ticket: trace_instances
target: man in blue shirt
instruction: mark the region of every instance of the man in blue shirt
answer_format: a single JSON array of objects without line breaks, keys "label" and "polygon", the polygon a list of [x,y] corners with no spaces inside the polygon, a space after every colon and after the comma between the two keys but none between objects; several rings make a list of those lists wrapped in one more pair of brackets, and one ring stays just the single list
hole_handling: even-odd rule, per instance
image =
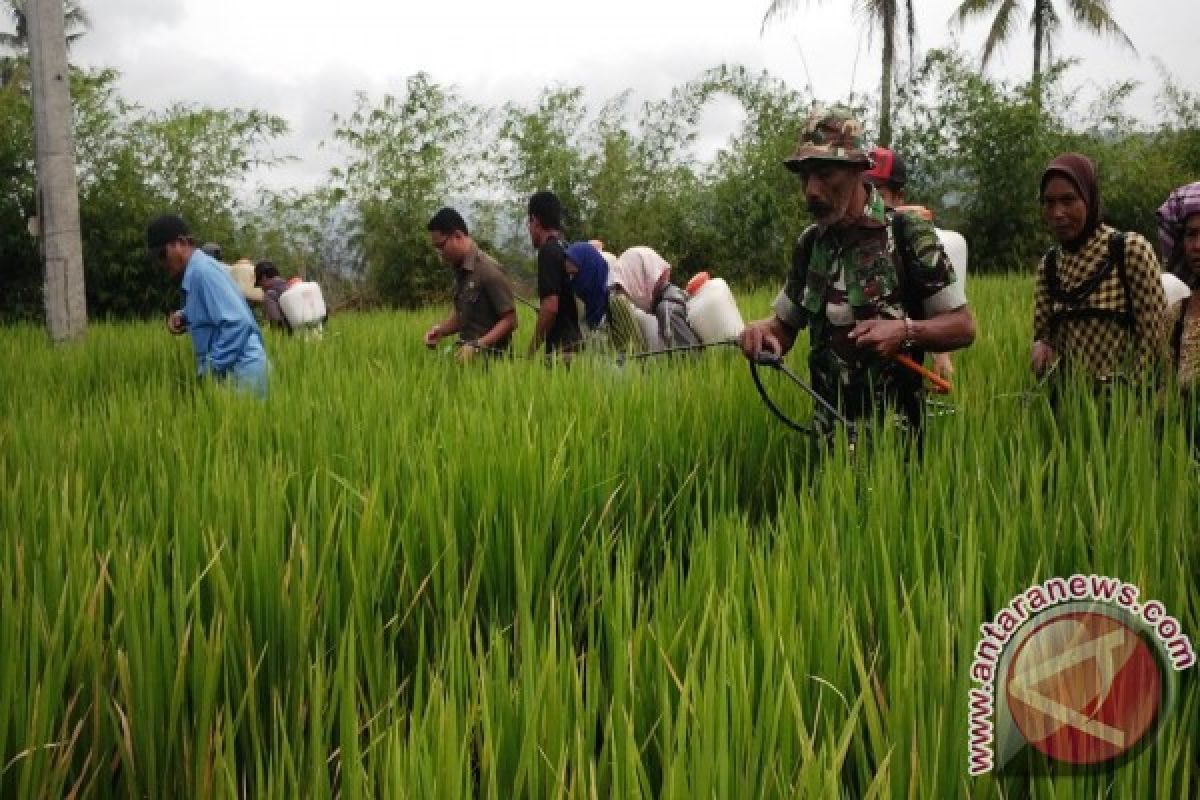
[{"label": "man in blue shirt", "polygon": [[163,215],[153,220],[147,227],[147,246],[152,259],[174,279],[180,280],[184,298],[184,307],[168,316],[167,327],[172,334],[190,333],[199,377],[210,376],[219,381],[228,380],[237,388],[265,398],[267,391],[268,362],[259,328],[244,298],[232,278],[218,262],[197,247],[184,220],[177,215]]}]

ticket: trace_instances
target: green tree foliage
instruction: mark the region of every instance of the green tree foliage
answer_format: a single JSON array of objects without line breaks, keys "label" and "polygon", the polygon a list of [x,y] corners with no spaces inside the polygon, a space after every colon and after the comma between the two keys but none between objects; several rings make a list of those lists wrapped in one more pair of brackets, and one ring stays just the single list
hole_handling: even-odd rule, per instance
[{"label": "green tree foliage", "polygon": [[182,214],[200,240],[221,242],[229,255],[245,252],[238,235],[239,187],[254,170],[279,162],[265,150],[271,141],[288,130],[284,120],[256,110],[194,108],[178,105],[161,112],[144,113],[123,104],[111,89],[111,74],[98,89],[106,99],[92,107],[77,102],[77,106],[94,112],[83,117],[80,137],[81,207],[90,313],[127,315],[160,310],[178,301],[174,290],[145,256],[143,234],[147,220],[166,211]]},{"label": "green tree foliage", "polygon": [[1179,183],[1200,180],[1200,94],[1180,86],[1176,79],[1161,69],[1163,83],[1158,96],[1162,131],[1168,138],[1166,145],[1172,158],[1182,169]]},{"label": "green tree foliage", "polygon": [[644,103],[635,124],[628,124],[623,118],[601,119],[599,128],[604,149],[593,184],[601,189],[594,195],[596,228],[615,253],[636,245],[652,245],[675,264],[685,264],[693,253],[704,251],[704,238],[698,229],[702,216],[701,204],[706,181],[692,150],[705,101],[698,81],[678,86],[666,99]]},{"label": "green tree foliage", "polygon": [[[478,188],[479,162],[486,157],[489,144],[479,133],[483,115],[451,90],[438,85],[422,72],[409,78],[402,96],[387,95],[374,107],[364,93],[358,96],[356,109],[347,118],[335,118],[334,139],[348,150],[346,167],[333,170],[332,178],[337,193],[350,201],[358,218],[353,240],[361,253],[369,283],[386,303],[413,307],[445,293],[448,284],[444,269],[429,242],[425,225],[440,205],[461,205]],[[459,208],[468,217],[470,209]]]},{"label": "green tree foliage", "polygon": [[533,109],[513,104],[505,105],[499,135],[501,172],[509,188],[522,199],[541,189],[553,189],[562,203],[567,234],[580,229],[588,210],[589,177],[594,168],[595,155],[586,139],[585,124],[587,113],[582,87],[544,89]]},{"label": "green tree foliage", "polygon": [[708,171],[706,191],[696,231],[707,252],[697,254],[697,266],[713,267],[718,273],[754,284],[777,282],[787,269],[793,244],[810,219],[805,209],[803,193],[794,175],[782,167],[783,161],[795,148],[798,131],[812,100],[765,73],[753,74],[739,67],[723,67],[710,71],[699,84],[700,95],[706,102],[720,94],[737,98],[747,115],[740,131],[733,136],[728,146],[720,151]]},{"label": "green tree foliage", "polygon": [[[158,313],[178,301],[177,290],[144,258],[142,240],[146,220],[166,210],[182,213],[202,240],[221,241],[230,257],[272,258],[284,272],[321,280],[333,302],[414,306],[445,298],[451,280],[429,243],[425,225],[438,206],[453,205],[464,213],[478,242],[498,257],[524,290],[533,282],[532,255],[524,225],[526,197],[539,188],[556,190],[567,209],[567,234],[573,238],[602,238],[613,253],[645,243],[674,263],[678,280],[707,268],[741,286],[779,285],[795,238],[809,221],[799,184],[782,165],[813,99],[768,74],[724,65],[632,109],[628,92],[591,106],[579,87],[549,87],[530,104],[482,110],[420,73],[376,104],[361,95],[354,113],[334,121],[333,144],[343,151],[343,166],[333,170],[329,186],[309,192],[284,190],[249,196],[244,186],[257,171],[281,163],[271,150],[286,123],[261,112],[176,106],[153,113],[130,105],[117,93],[115,72],[72,73],[89,313],[124,317]],[[1077,149],[1097,160],[1108,218],[1114,225],[1154,236],[1154,210],[1173,186],[1200,178],[1200,99],[1164,74],[1155,124],[1135,120],[1124,109],[1133,84],[1115,83],[1081,111],[1078,91],[1068,87],[1074,65],[1059,62],[1035,84],[1010,85],[984,76],[962,52],[933,50],[895,97],[895,147],[909,162],[910,198],[934,208],[941,225],[961,231],[970,241],[972,272],[1030,270],[1049,243],[1036,201],[1038,177],[1054,154]],[[12,83],[0,91],[0,319],[29,318],[42,314],[40,264],[25,222],[35,211],[30,109],[27,93]],[[707,108],[732,97],[745,114],[739,126],[712,157],[695,153]]]},{"label": "green tree foliage", "polygon": [[[769,75],[723,65],[673,90],[666,99],[644,103],[635,117],[627,109],[628,95],[611,98],[594,117],[587,116],[581,88],[547,90],[532,109],[509,105],[501,135],[505,145],[502,176],[523,216],[524,198],[536,188],[550,188],[559,193],[568,214],[568,236],[601,238],[614,254],[634,245],[651,245],[676,266],[680,277],[704,267],[754,283],[779,274],[792,241],[808,219],[794,179],[780,164],[795,143],[797,129],[810,101]],[[711,163],[700,163],[692,151],[703,110],[718,97],[734,97],[747,113],[741,129]]]},{"label": "green tree foliage", "polygon": [[1042,224],[1036,199],[1039,177],[1047,162],[1064,147],[1063,124],[1050,110],[1066,107],[1074,101],[1058,92],[1058,71],[1049,76],[1044,87],[1052,101],[1043,108],[1036,102],[1028,85],[1014,87],[994,82],[971,68],[961,51],[932,51],[909,85],[898,96],[900,131],[895,148],[906,158],[909,168],[909,198],[933,207],[942,225],[962,231],[970,243],[972,271],[1007,270],[1033,263],[1050,242]]},{"label": "green tree foliage", "polygon": [[1159,97],[1161,115],[1158,126],[1147,126],[1125,110],[1129,97],[1138,86],[1131,82],[1119,82],[1109,87],[1094,101],[1081,129],[1068,135],[1067,143],[1072,149],[1089,154],[1098,164],[1106,222],[1121,229],[1138,231],[1157,244],[1157,221],[1153,213],[1174,187],[1200,178],[1200,160],[1196,159],[1197,128],[1187,120],[1197,107],[1195,97],[1186,92],[1170,94],[1168,90],[1177,88],[1170,84]]},{"label": "green tree foliage", "polygon": [[[81,222],[89,315],[129,317],[157,313],[178,303],[178,291],[146,257],[143,238],[146,223],[155,215],[169,210],[183,215],[200,239],[221,241],[230,252],[240,252],[237,220],[241,203],[236,193],[253,170],[279,161],[262,150],[287,129],[284,120],[258,111],[200,109],[178,106],[151,114],[126,103],[115,90],[117,72],[104,70],[90,73],[72,71],[72,95],[75,107]],[[0,195],[1,237],[5,242],[2,284],[6,290],[0,314],[7,318],[40,316],[42,275],[35,241],[28,236],[25,220],[35,212],[31,112],[25,95],[10,87],[0,90],[0,103],[9,113],[0,114],[0,126],[13,128],[0,144],[0,174],[13,175]]]},{"label": "green tree foliage", "polygon": [[309,192],[290,190],[260,192],[257,206],[247,211],[238,221],[238,238],[246,252],[258,254],[255,260],[268,259],[274,261],[287,276],[294,275],[324,283],[337,280],[352,280],[361,274],[361,261],[349,243],[350,216],[341,193],[326,187]]},{"label": "green tree foliage", "polygon": [[0,319],[33,318],[42,313],[42,278],[38,263],[36,241],[27,232],[27,220],[34,215],[34,182],[32,112],[27,95],[10,84],[0,88]]},{"label": "green tree foliage", "polygon": [[972,272],[1032,268],[1052,241],[1042,221],[1036,198],[1041,172],[1056,154],[1073,151],[1084,153],[1097,163],[1106,221],[1118,228],[1137,231],[1156,241],[1154,211],[1173,187],[1197,179],[1197,118],[1200,102],[1165,78],[1159,123],[1150,127],[1123,110],[1135,84],[1120,81],[1104,89],[1086,112],[1079,111],[1078,91],[1066,88],[1073,63],[1061,62],[1045,73],[1036,88],[1034,82],[1013,86],[992,80],[972,68],[961,51],[930,51],[912,84],[899,93],[897,147],[909,164],[909,198],[934,208],[941,225],[961,231],[970,243]]},{"label": "green tree foliage", "polygon": [[505,106],[499,134],[498,176],[511,210],[506,257],[519,277],[531,280],[531,260],[523,226],[527,197],[539,189],[553,189],[563,203],[565,234],[570,238],[599,238],[616,254],[633,245],[650,244],[671,259],[682,255],[693,241],[691,216],[703,183],[690,149],[702,103],[695,86],[686,83],[664,100],[644,103],[636,117],[628,111],[628,92],[607,100],[594,115],[588,113],[581,87],[557,87],[545,90],[531,108],[513,104]]}]

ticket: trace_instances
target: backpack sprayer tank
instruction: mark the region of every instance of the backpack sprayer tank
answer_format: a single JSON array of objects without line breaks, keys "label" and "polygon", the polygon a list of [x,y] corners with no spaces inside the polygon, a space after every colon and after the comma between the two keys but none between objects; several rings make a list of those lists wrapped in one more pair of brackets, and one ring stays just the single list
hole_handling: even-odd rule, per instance
[{"label": "backpack sprayer tank", "polygon": [[711,278],[707,272],[700,272],[686,286],[690,298],[687,304],[687,317],[689,323],[705,344],[735,339],[745,327],[732,292],[727,283],[722,278]]},{"label": "backpack sprayer tank", "polygon": [[283,292],[279,298],[280,307],[291,328],[297,331],[307,328],[321,326],[326,316],[326,307],[319,285],[314,282],[300,282]]},{"label": "backpack sprayer tank", "polygon": [[250,302],[261,304],[263,300],[262,289],[255,286],[255,268],[253,263],[247,259],[242,259],[231,265],[222,264],[229,273],[245,298]]},{"label": "backpack sprayer tank", "polygon": [[950,230],[935,228],[935,232],[955,271],[956,280],[961,284],[965,284],[968,262],[968,248],[965,239],[960,233]]},{"label": "backpack sprayer tank", "polygon": [[1192,387],[1200,376],[1200,306],[1195,298],[1197,296],[1185,283],[1172,273],[1165,272],[1160,275],[1166,301],[1168,323],[1173,331],[1172,338],[1179,337],[1171,344],[1175,352],[1177,375],[1181,387]]},{"label": "backpack sprayer tank", "polygon": [[[935,232],[954,269],[957,281],[961,284],[965,283],[968,264],[968,248],[965,238],[958,232],[935,227]],[[934,222],[934,213],[925,206],[909,204],[896,207],[895,212],[913,214],[929,222]]]},{"label": "backpack sprayer tank", "polygon": [[1178,310],[1175,306],[1192,295],[1190,288],[1173,273],[1165,272],[1160,275],[1166,299],[1166,304],[1169,316],[1178,315]]}]

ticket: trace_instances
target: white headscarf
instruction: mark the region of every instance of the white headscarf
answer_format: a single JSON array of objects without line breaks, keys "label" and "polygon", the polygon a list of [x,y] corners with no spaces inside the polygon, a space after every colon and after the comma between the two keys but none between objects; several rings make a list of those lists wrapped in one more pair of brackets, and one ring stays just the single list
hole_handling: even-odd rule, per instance
[{"label": "white headscarf", "polygon": [[665,275],[668,280],[671,267],[657,252],[647,246],[637,246],[623,252],[609,271],[609,287],[620,286],[636,307],[646,312],[652,311],[654,289],[660,279]]}]

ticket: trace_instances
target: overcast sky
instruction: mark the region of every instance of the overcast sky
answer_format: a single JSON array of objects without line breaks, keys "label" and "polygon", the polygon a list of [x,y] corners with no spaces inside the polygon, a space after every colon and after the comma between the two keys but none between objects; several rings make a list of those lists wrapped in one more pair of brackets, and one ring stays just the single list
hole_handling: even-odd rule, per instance
[{"label": "overcast sky", "polygon": [[[123,96],[152,109],[178,102],[261,109],[284,117],[294,130],[281,147],[301,162],[273,175],[271,185],[310,185],[321,178],[334,155],[316,146],[332,132],[331,114],[349,110],[359,89],[376,99],[386,92],[401,93],[405,77],[423,70],[475,102],[491,106],[532,100],[543,87],[556,83],[586,86],[591,106],[629,88],[638,100],[663,97],[674,87],[725,61],[764,69],[800,88],[808,84],[805,63],[817,96],[826,100],[875,89],[879,73],[878,41],[867,43],[849,0],[797,3],[797,12],[759,35],[767,0],[609,0],[587,4],[573,0],[392,0],[83,0],[94,24],[72,52],[75,64],[118,69]],[[1195,0],[1112,0],[1113,14],[1137,46],[1140,58],[1111,42],[1083,35],[1068,21],[1056,54],[1084,59],[1071,76],[1071,84],[1097,86],[1116,79],[1134,78],[1149,87],[1135,98],[1132,110],[1148,119],[1153,113],[1153,91],[1159,84],[1154,59],[1159,59],[1183,86],[1200,91],[1197,74],[1200,3]],[[958,0],[918,0],[919,49],[943,46],[952,41],[948,21]],[[1031,38],[1023,29],[989,69],[999,77],[1026,78],[1032,65]],[[720,142],[739,125],[739,110],[731,104],[714,106],[702,121],[708,147]],[[957,35],[968,52],[977,53],[988,26],[979,20]]]}]

